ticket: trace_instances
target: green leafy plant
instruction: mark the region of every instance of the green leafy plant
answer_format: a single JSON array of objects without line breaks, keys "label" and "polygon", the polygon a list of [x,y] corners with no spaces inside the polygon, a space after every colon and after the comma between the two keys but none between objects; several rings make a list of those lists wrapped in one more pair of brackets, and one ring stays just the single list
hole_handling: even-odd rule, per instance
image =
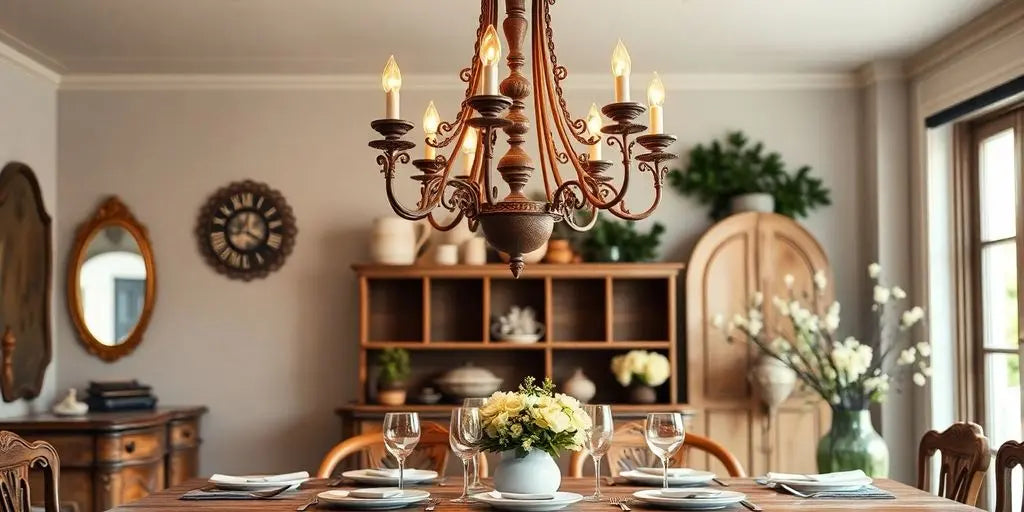
[{"label": "green leafy plant", "polygon": [[380,372],[378,376],[378,387],[384,389],[393,389],[403,387],[405,381],[411,373],[410,357],[408,352],[404,349],[396,348],[386,348],[381,351],[377,358],[377,362]]},{"label": "green leafy plant", "polygon": [[723,218],[730,213],[730,199],[738,195],[754,193],[768,193],[775,199],[775,212],[790,217],[806,217],[810,211],[818,207],[831,204],[830,191],[823,186],[822,179],[810,176],[810,167],[804,165],[791,174],[777,152],[765,153],[763,143],[759,142],[749,145],[749,139],[740,130],[727,133],[724,141],[715,140],[709,145],[699,144],[690,151],[688,167],[685,172],[677,169],[669,172],[669,183],[684,195],[696,197],[700,202],[711,205],[710,216],[714,219]]},{"label": "green leafy plant", "polygon": [[[661,223],[654,223],[650,230],[646,233],[638,231],[632,222],[617,222],[600,218],[589,232],[587,238],[582,242],[584,253],[588,261],[610,261],[637,262],[650,261],[656,258],[662,235],[666,230]],[[608,254],[614,247],[618,252],[618,258],[609,258]]]}]

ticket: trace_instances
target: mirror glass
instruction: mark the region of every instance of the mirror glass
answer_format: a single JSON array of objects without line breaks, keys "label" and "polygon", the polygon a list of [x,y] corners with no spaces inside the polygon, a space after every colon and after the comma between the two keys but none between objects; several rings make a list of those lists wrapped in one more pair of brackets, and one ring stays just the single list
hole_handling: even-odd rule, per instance
[{"label": "mirror glass", "polygon": [[137,241],[130,231],[121,226],[113,225],[98,230],[87,243],[78,276],[79,306],[84,324],[95,339],[104,345],[110,346],[122,344],[134,330],[143,314],[146,296],[147,269]]}]

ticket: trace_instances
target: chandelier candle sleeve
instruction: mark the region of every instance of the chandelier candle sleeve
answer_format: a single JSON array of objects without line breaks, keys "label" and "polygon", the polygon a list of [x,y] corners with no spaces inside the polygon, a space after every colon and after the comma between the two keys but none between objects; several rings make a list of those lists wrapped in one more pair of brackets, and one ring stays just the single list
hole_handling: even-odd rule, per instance
[{"label": "chandelier candle sleeve", "polygon": [[592,103],[586,119],[586,125],[590,136],[598,139],[594,145],[588,146],[588,159],[592,161],[602,160],[602,147],[601,128],[602,122],[600,114],[595,104]]},{"label": "chandelier candle sleeve", "polygon": [[399,93],[402,81],[400,70],[392,54],[387,62],[382,75],[382,82],[383,88],[386,94],[386,119],[400,119],[400,98]]},{"label": "chandelier candle sleeve", "polygon": [[631,70],[631,61],[627,49],[620,38],[617,43],[612,55],[612,71],[614,78],[614,84],[615,102],[630,102],[630,96],[629,77]]},{"label": "chandelier candle sleeve", "polygon": [[430,144],[436,142],[436,136],[440,122],[440,116],[433,101],[430,101],[423,117],[423,128],[426,136],[425,153],[425,158],[431,160],[436,158],[436,148]]},{"label": "chandelier candle sleeve", "polygon": [[465,170],[467,174],[472,174],[473,164],[475,159],[475,155],[477,144],[477,129],[471,128],[466,130],[465,137],[461,149],[465,156]]},{"label": "chandelier candle sleeve", "polygon": [[500,39],[494,25],[489,25],[483,36],[481,41],[479,54],[480,60],[483,66],[483,89],[482,93],[486,95],[498,95],[498,63],[501,57],[501,46]]},{"label": "chandelier candle sleeve", "polygon": [[647,92],[650,114],[650,134],[660,134],[664,133],[664,118],[663,107],[665,96],[665,92],[664,85],[656,71]]}]

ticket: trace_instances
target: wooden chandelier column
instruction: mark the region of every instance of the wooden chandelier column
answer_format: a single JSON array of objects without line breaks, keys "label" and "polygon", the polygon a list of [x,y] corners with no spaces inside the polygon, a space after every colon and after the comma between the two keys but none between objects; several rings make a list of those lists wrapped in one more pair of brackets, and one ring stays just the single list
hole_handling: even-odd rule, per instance
[{"label": "wooden chandelier column", "polygon": [[525,0],[506,0],[506,18],[503,23],[503,28],[509,47],[507,62],[511,72],[500,84],[500,93],[512,99],[512,104],[506,118],[512,123],[503,129],[508,136],[509,148],[499,162],[496,167],[510,187],[510,193],[504,200],[521,201],[528,201],[522,190],[532,175],[535,166],[531,158],[523,148],[530,126],[525,112],[525,99],[530,95],[531,83],[521,70],[525,62],[523,51],[523,45],[528,26],[526,15]]}]

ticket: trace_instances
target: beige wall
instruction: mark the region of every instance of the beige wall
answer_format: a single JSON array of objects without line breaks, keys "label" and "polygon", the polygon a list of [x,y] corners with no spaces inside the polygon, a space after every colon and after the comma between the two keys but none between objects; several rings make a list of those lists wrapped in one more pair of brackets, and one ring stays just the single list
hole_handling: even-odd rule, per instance
[{"label": "beige wall", "polygon": [[[57,183],[56,150],[57,119],[56,110],[56,85],[51,81],[34,74],[0,56],[0,167],[10,161],[19,161],[28,165],[32,168],[40,185],[46,210],[57,224]],[[33,401],[19,400],[12,403],[0,403],[0,416],[14,416],[49,407],[54,397],[57,353],[55,353],[47,370],[41,395]],[[61,314],[62,304],[55,299],[52,303],[52,316]],[[59,289],[58,271],[54,276],[54,289]],[[55,352],[60,351],[55,340]]]},{"label": "beige wall", "polygon": [[[122,90],[60,92],[58,277],[62,279],[73,230],[107,194],[119,194],[151,232],[159,280],[157,302],[150,328],[135,354],[109,365],[87,355],[79,346],[58,296],[59,387],[78,386],[90,379],[136,377],[155,386],[163,404],[206,404],[212,408],[204,427],[203,472],[313,468],[338,435],[338,424],[332,408],[355,397],[356,289],[349,265],[367,259],[367,233],[371,218],[389,213],[373,152],[365,144],[372,135],[367,122],[379,115],[383,98],[373,90]],[[680,135],[679,149],[739,127],[781,152],[789,163],[811,165],[833,190],[835,205],[814,215],[806,224],[822,242],[834,264],[845,316],[861,317],[859,287],[867,261],[860,247],[863,214],[860,195],[861,97],[855,88],[794,90],[669,91],[667,129]],[[200,257],[192,231],[198,209],[210,192],[230,181],[246,178],[265,181],[282,192],[295,210],[299,231],[294,253],[282,269],[264,280],[248,283],[228,280],[210,269]],[[707,224],[706,210],[670,191],[654,218],[668,225],[663,252],[668,259],[682,260]],[[402,93],[404,116],[418,121],[429,93],[415,90]],[[458,90],[430,93],[449,117]],[[608,91],[571,92],[577,111]]]}]

